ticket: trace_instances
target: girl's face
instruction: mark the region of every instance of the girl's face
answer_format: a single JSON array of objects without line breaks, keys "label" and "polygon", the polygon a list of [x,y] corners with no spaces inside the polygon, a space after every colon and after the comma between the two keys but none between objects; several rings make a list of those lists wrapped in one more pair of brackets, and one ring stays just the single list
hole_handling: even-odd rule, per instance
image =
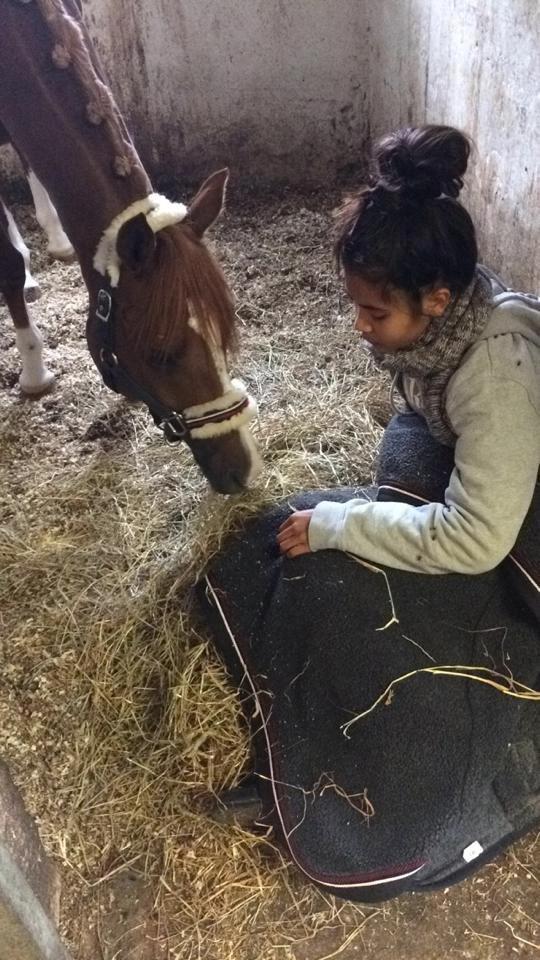
[{"label": "girl's face", "polygon": [[391,352],[411,346],[424,333],[432,318],[442,315],[450,300],[450,291],[445,288],[437,288],[423,296],[417,312],[414,311],[406,294],[399,291],[384,293],[379,285],[368,282],[361,277],[346,270],[345,275],[346,290],[356,309],[355,329],[361,333],[365,340],[380,352]]}]

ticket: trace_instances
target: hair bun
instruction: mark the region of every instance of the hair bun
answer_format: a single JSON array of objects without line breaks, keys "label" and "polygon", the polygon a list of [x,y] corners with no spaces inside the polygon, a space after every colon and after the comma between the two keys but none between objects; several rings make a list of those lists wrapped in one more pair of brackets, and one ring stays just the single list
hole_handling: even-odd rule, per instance
[{"label": "hair bun", "polygon": [[406,128],[381,138],[375,145],[373,152],[375,185],[406,199],[418,201],[438,198],[442,193],[456,199],[462,188],[470,151],[469,138],[453,127],[430,125],[425,127]]}]

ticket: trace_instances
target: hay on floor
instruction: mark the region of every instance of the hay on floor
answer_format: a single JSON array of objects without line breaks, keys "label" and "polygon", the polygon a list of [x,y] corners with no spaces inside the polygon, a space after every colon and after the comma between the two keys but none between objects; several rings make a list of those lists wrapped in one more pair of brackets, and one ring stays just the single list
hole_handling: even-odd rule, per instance
[{"label": "hay on floor", "polygon": [[[212,495],[186,450],[163,445],[144,411],[107,393],[87,356],[84,338],[85,291],[76,266],[49,265],[27,209],[21,219],[40,250],[36,272],[47,295],[35,308],[58,380],[54,393],[35,402],[21,399],[15,382],[18,364],[9,322],[2,316],[0,366],[3,501],[0,546],[1,655],[0,706],[1,751],[38,821],[46,846],[61,864],[64,883],[63,929],[78,956],[82,923],[99,926],[93,893],[125,868],[150,879],[159,941],[177,960],[300,957],[316,943],[333,945],[309,956],[333,955],[364,939],[364,925],[399,917],[399,908],[371,909],[338,904],[302,881],[267,839],[211,821],[204,812],[212,793],[236,783],[249,765],[249,744],[237,697],[190,608],[190,588],[226,536],[252,514],[301,489],[369,482],[383,417],[388,414],[387,385],[352,338],[350,319],[340,313],[337,284],[328,253],[329,209],[321,213],[320,202],[287,197],[258,210],[248,204],[221,228],[220,255],[237,294],[241,349],[236,366],[260,402],[260,421],[254,426],[266,467],[255,488],[240,499]],[[105,960],[121,954],[101,946]]]}]

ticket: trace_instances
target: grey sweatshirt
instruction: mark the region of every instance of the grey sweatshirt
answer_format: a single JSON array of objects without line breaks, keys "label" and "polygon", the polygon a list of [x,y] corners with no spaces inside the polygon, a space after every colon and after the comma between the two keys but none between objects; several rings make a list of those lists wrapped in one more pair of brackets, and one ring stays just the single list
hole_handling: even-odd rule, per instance
[{"label": "grey sweatshirt", "polygon": [[[445,496],[445,504],[431,503],[416,508],[402,503],[351,501],[344,503],[321,502],[314,510],[308,530],[310,550],[335,549],[350,552],[374,563],[415,572],[438,574],[453,572],[475,574],[494,568],[512,549],[532,499],[540,463],[540,303],[519,294],[505,292],[494,298],[494,308],[482,336],[469,348],[449,382],[445,402],[447,416],[457,439],[455,449],[455,464]],[[408,397],[415,397],[414,380],[406,387]]]}]

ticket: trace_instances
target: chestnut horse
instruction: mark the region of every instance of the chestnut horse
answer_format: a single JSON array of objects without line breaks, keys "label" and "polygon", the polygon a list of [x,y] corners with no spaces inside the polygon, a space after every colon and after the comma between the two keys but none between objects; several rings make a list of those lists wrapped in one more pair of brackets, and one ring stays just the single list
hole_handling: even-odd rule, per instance
[{"label": "chestnut horse", "polygon": [[[234,338],[234,312],[231,295],[221,271],[201,239],[222,210],[228,170],[220,170],[204,182],[188,208],[154,192],[111,94],[82,21],[78,0],[0,0],[0,122],[49,195],[76,253],[89,294],[87,340],[90,352],[107,386],[130,399],[144,401],[168,442],[185,440],[210,483],[220,493],[242,491],[261,466],[247,423],[253,414],[254,404],[239,381],[230,381],[225,358]],[[35,393],[50,386],[51,375],[43,364],[41,336],[30,318],[24,296],[25,260],[10,239],[4,217],[0,213],[0,287],[14,322],[22,362],[21,387]]]}]

